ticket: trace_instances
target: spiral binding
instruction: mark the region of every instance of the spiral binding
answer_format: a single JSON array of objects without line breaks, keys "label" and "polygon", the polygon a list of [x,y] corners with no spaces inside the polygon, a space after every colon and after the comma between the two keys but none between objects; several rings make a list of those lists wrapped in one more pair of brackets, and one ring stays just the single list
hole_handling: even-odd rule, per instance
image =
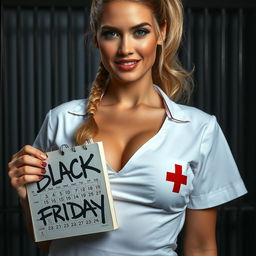
[{"label": "spiral binding", "polygon": [[[75,146],[71,147],[70,147],[66,144],[62,144],[59,149],[60,154],[63,155],[65,154],[64,149],[64,148],[69,149],[74,152],[76,152],[76,150]],[[82,145],[82,147],[84,150],[88,150],[87,149],[86,145]]]}]

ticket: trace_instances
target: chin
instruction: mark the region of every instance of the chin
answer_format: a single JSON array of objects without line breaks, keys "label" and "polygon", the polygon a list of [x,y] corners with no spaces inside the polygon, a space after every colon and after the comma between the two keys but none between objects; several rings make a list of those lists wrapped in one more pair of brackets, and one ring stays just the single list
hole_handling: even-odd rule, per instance
[{"label": "chin", "polygon": [[141,77],[136,77],[128,76],[130,77],[125,76],[127,77],[123,76],[115,76],[114,80],[118,81],[118,82],[126,84],[131,83],[135,83],[141,80],[143,78]]},{"label": "chin", "polygon": [[151,77],[151,72],[147,72],[138,74],[138,72],[113,72],[112,70],[111,74],[112,73],[111,77],[114,78],[112,79],[121,83],[134,83],[144,79],[146,80],[146,77],[150,74]]}]

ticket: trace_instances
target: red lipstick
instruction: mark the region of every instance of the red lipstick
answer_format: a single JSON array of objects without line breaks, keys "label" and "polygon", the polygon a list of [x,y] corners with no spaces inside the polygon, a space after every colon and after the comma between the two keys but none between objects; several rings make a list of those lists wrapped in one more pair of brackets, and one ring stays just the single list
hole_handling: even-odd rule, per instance
[{"label": "red lipstick", "polygon": [[135,69],[138,65],[138,64],[140,61],[141,60],[131,59],[121,59],[115,62],[120,70],[125,71],[131,71]]}]

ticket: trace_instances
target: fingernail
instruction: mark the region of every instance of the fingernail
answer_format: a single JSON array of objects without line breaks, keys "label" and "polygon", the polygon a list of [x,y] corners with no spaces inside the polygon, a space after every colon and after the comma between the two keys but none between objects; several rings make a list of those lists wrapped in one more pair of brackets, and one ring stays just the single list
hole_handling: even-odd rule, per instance
[{"label": "fingernail", "polygon": [[38,179],[41,180],[45,177],[43,176],[39,176]]},{"label": "fingernail", "polygon": [[42,159],[47,159],[47,156],[44,154],[42,154],[40,155]]},{"label": "fingernail", "polygon": [[46,162],[42,162],[42,166],[45,167],[47,166],[47,163]]},{"label": "fingernail", "polygon": [[46,172],[45,168],[44,170],[43,168],[41,171],[42,174],[45,174]]}]

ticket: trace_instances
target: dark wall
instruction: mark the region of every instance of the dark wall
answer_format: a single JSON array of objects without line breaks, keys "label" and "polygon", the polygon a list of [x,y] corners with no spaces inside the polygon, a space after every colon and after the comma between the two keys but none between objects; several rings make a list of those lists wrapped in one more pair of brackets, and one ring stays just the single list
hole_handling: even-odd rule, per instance
[{"label": "dark wall", "polygon": [[[84,98],[87,94],[87,89],[95,74],[99,58],[96,49],[91,45],[85,46],[84,41],[88,23],[89,1],[38,1],[26,0],[19,1],[9,0],[3,2],[1,6],[1,62],[0,161],[1,166],[0,191],[0,255],[6,256],[29,255],[39,255],[25,230],[22,214],[17,198],[9,183],[6,165],[13,154],[24,145],[32,143],[48,110],[61,103],[76,98]],[[196,87],[190,104],[198,107],[211,114],[215,114],[227,138],[249,192],[248,195],[220,207],[217,228],[218,234],[219,256],[250,256],[254,250],[254,244],[256,240],[256,195],[254,159],[256,155],[255,145],[256,139],[253,123],[255,116],[254,82],[256,53],[255,49],[256,39],[256,5],[255,1],[226,1],[196,0],[192,1],[184,1],[185,9],[185,29],[184,38],[180,51],[182,63],[190,70],[195,67],[194,76]]]}]

